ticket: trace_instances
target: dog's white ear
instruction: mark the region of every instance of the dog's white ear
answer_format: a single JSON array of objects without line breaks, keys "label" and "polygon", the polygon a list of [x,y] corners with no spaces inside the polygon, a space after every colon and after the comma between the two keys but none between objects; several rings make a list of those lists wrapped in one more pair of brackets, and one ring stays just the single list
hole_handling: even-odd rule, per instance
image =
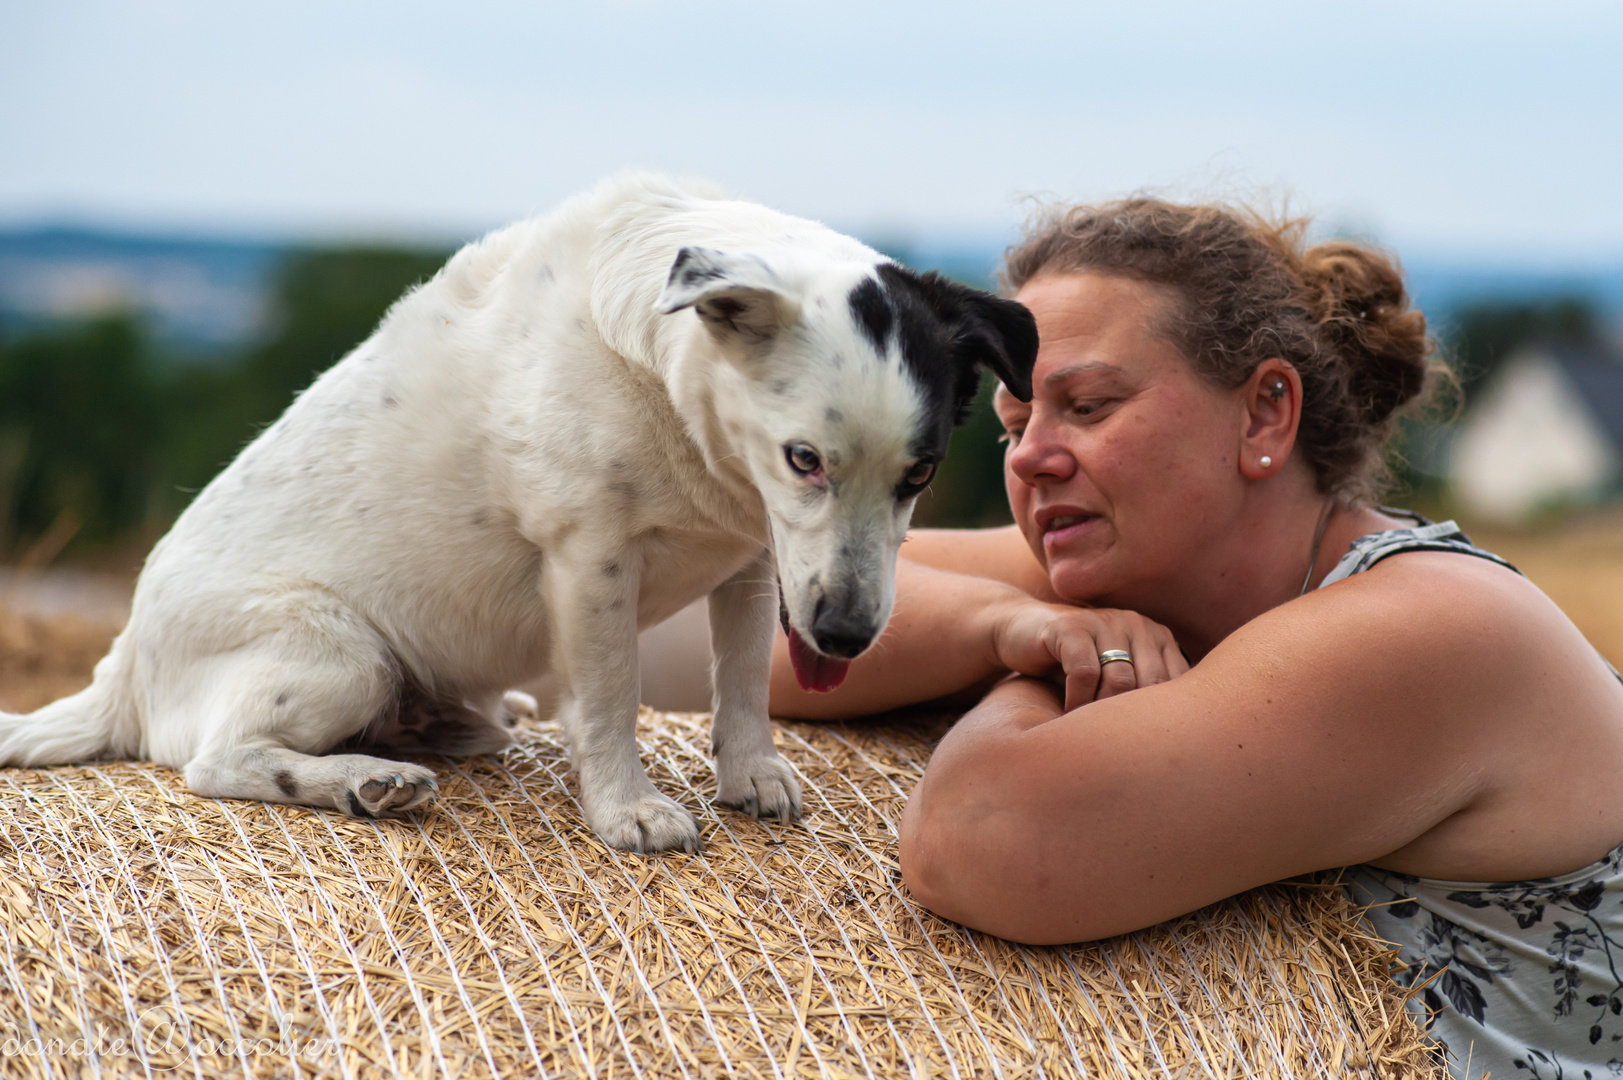
[{"label": "dog's white ear", "polygon": [[660,314],[671,314],[692,306],[710,333],[720,341],[756,345],[771,339],[795,319],[795,306],[770,267],[759,257],[746,254],[731,254],[700,247],[682,247],[674,261],[666,285],[654,307]]}]

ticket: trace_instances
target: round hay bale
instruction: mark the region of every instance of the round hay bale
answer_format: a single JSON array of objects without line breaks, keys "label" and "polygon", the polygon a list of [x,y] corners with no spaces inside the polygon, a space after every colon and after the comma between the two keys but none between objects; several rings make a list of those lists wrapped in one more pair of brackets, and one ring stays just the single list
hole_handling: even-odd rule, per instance
[{"label": "round hay bale", "polygon": [[806,786],[806,821],[795,827],[766,826],[709,804],[714,792],[704,717],[645,713],[643,755],[657,784],[699,813],[707,847],[700,856],[634,857],[605,848],[584,825],[567,783],[567,757],[555,726],[543,724],[501,757],[427,762],[441,771],[442,797],[411,820],[371,822],[313,809],[194,798],[176,772],[139,762],[0,773],[0,1047],[6,1076],[224,1076],[1022,1077],[1441,1076],[1386,971],[1391,953],[1357,929],[1354,910],[1334,885],[1301,882],[1260,889],[1159,927],[1101,943],[1061,948],[1020,947],[939,921],[908,898],[896,864],[895,823],[939,729],[779,725],[776,737]]}]

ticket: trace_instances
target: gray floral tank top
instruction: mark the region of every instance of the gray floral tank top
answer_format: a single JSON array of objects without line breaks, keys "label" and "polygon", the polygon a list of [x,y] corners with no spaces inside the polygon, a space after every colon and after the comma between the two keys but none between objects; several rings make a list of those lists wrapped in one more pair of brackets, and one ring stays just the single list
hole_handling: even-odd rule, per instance
[{"label": "gray floral tank top", "polygon": [[[1368,866],[1350,867],[1344,879],[1376,935],[1400,947],[1397,980],[1411,991],[1408,1007],[1432,1033],[1454,1077],[1478,1080],[1480,1076],[1575,1080],[1623,1075],[1623,844],[1598,862],[1558,877],[1518,882],[1463,882],[1421,878]],[[1405,511],[1384,511],[1418,519],[1420,527],[1372,534],[1358,539],[1323,584],[1328,585],[1367,569],[1390,555],[1417,550],[1453,551],[1511,565],[1473,545],[1452,521],[1433,525]]]}]

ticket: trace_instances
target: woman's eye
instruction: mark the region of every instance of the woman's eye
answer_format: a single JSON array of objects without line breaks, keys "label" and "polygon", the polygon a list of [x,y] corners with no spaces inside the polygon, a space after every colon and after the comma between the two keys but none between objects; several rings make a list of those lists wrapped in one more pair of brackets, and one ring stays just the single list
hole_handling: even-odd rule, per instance
[{"label": "woman's eye", "polygon": [[998,436],[998,441],[1006,444],[1011,447],[1018,446],[1023,432],[1019,430],[1009,429]]},{"label": "woman's eye", "polygon": [[809,445],[802,443],[795,443],[785,447],[786,458],[791,468],[797,473],[804,475],[816,473],[822,468],[822,463],[818,454]]}]

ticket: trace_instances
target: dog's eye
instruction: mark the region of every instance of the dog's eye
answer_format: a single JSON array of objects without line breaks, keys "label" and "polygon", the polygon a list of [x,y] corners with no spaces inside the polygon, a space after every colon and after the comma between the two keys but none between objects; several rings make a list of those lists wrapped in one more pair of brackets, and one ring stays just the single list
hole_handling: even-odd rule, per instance
[{"label": "dog's eye", "polygon": [[805,443],[794,443],[786,446],[785,451],[787,460],[792,469],[799,474],[806,475],[818,472],[822,467],[821,459],[815,450]]},{"label": "dog's eye", "polygon": [[919,494],[932,478],[936,469],[936,462],[923,460],[914,464],[904,475],[896,490],[897,500],[904,500]]},{"label": "dog's eye", "polygon": [[936,468],[936,463],[929,461],[919,461],[904,476],[904,483],[912,486],[921,487],[929,483],[932,478]]}]

